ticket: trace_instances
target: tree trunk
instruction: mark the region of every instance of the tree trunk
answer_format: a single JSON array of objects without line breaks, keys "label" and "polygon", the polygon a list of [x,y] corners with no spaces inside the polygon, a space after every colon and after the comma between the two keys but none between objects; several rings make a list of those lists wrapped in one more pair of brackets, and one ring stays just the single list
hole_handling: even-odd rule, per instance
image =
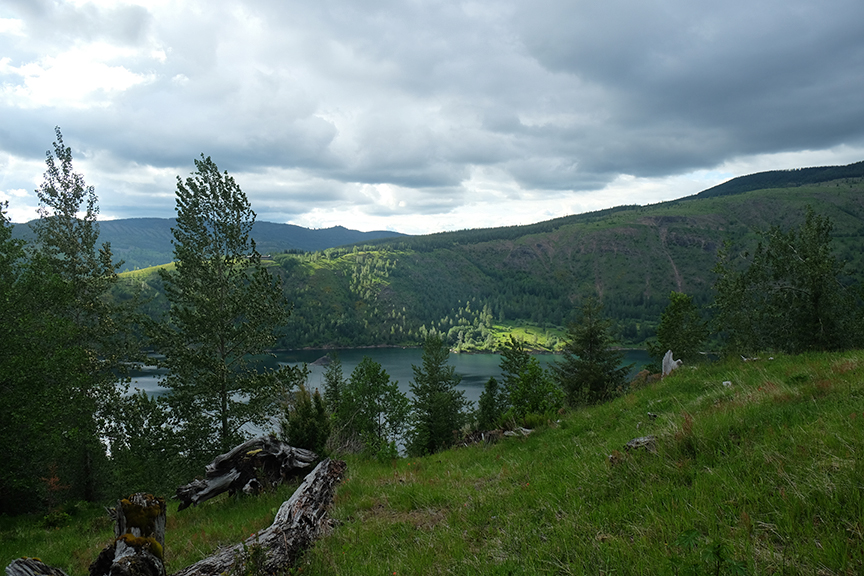
[{"label": "tree trunk", "polygon": [[115,521],[115,541],[106,547],[90,566],[90,576],[165,576],[164,559],[163,552],[166,521],[166,511],[165,500],[148,494],[138,493],[120,501],[111,513]]},{"label": "tree trunk", "polygon": [[262,488],[262,481],[274,485],[296,473],[298,469],[308,468],[319,456],[308,450],[292,447],[270,435],[252,439],[217,457],[205,467],[205,480],[196,480],[188,484],[177,488],[175,498],[181,501],[179,511],[228,491],[234,493],[240,490],[254,493]]},{"label": "tree trunk", "polygon": [[[287,501],[282,504],[271,526],[250,537],[243,543],[221,550],[199,562],[176,573],[171,576],[216,576],[227,573],[239,563],[245,568],[255,569],[255,573],[272,573],[293,564],[301,553],[332,526],[332,522],[327,516],[327,510],[332,503],[336,487],[347,467],[345,462],[326,459],[315,468]],[[254,567],[251,562],[258,562]]]}]

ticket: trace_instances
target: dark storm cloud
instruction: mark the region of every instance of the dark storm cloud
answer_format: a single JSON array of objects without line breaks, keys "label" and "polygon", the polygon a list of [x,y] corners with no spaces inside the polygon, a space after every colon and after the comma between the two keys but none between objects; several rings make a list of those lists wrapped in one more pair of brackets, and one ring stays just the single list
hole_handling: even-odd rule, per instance
[{"label": "dark storm cloud", "polygon": [[[715,168],[735,159],[790,152],[864,147],[864,33],[864,4],[852,0],[697,3],[675,0],[413,2],[391,1],[334,2],[222,1],[107,6],[73,2],[17,0],[0,9],[0,17],[21,22],[0,33],[0,152],[31,161],[42,160],[57,124],[103,186],[102,198],[116,216],[126,214],[129,206],[144,205],[150,212],[173,209],[174,177],[187,177],[201,152],[232,173],[266,212],[288,219],[311,211],[355,209],[373,216],[447,214],[473,203],[535,201],[543,190],[550,199],[603,188],[623,176],[659,178]],[[9,175],[3,186],[32,189],[32,176]]]}]

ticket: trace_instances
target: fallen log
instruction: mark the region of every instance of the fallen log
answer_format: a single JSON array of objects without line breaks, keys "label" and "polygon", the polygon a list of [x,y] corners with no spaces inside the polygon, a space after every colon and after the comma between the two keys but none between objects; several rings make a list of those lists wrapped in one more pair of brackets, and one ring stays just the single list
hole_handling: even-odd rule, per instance
[{"label": "fallen log", "polygon": [[6,576],[68,576],[63,570],[53,567],[47,565],[37,558],[19,558],[11,562],[5,569]]},{"label": "fallen log", "polygon": [[263,488],[262,481],[275,485],[306,467],[318,459],[318,455],[311,451],[293,447],[271,436],[261,436],[250,440],[217,457],[205,467],[205,478],[194,481],[186,485],[178,487],[174,498],[181,501],[178,511],[214,497],[226,491],[232,494],[242,490],[247,493],[256,493]]},{"label": "fallen log", "polygon": [[301,553],[332,526],[332,520],[328,518],[327,511],[332,503],[336,486],[341,479],[347,467],[344,461],[325,459],[311,472],[290,498],[281,505],[271,526],[232,547],[225,548],[191,566],[179,571],[171,576],[215,576],[227,573],[258,547],[258,553],[254,555],[264,564],[255,568],[269,574],[294,564]]},{"label": "fallen log", "polygon": [[114,530],[115,540],[104,549],[89,567],[89,576],[122,576],[126,575],[145,576],[165,576],[164,557],[163,553],[166,522],[166,511],[165,500],[148,494],[136,493],[125,499],[120,500],[117,505],[110,513],[115,522]]}]

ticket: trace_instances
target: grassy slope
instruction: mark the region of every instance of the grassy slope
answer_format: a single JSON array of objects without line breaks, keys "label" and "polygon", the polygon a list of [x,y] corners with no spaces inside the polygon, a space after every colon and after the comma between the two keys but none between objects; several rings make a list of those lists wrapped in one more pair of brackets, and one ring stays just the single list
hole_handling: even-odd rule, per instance
[{"label": "grassy slope", "polygon": [[[387,465],[352,458],[332,514],[342,524],[307,553],[300,565],[303,574],[673,574],[695,565],[698,574],[733,573],[733,560],[752,574],[861,574],[864,564],[864,351],[685,367],[663,381],[635,391],[608,404],[564,415],[558,425],[538,430],[525,439],[506,439],[497,444],[456,449],[424,458],[399,460]],[[225,497],[179,514],[173,506],[169,511],[168,537],[169,573],[193,562],[217,545],[234,542],[269,524],[280,501],[292,492],[288,487],[276,494],[236,500]],[[91,511],[59,530],[36,528],[24,520],[4,521],[0,559],[3,565],[20,554],[35,554],[76,574],[86,574],[86,564],[110,538],[109,522]],[[625,442],[648,433],[658,436],[658,454],[624,451]]]},{"label": "grassy slope", "polygon": [[[861,574],[864,562],[864,352],[779,358],[749,363],[734,362],[681,370],[674,376],[605,405],[565,416],[558,427],[537,431],[527,438],[456,450],[426,458],[401,460],[390,467],[351,461],[349,478],[340,490],[335,515],[344,525],[305,556],[303,574],[493,574],[524,573],[592,574],[666,574],[695,564],[699,573],[715,573],[716,564],[704,554],[714,542],[722,545],[720,573],[731,573],[731,561],[743,562],[749,574]],[[658,436],[658,454],[624,452],[628,440],[646,434]],[[654,422],[645,415],[649,411],[660,415]]]}]

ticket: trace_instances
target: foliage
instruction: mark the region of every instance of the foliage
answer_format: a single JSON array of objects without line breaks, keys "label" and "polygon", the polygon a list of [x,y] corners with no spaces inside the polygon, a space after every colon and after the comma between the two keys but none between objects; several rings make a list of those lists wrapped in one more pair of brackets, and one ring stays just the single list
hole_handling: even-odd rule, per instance
[{"label": "foliage", "polygon": [[390,450],[389,445],[400,438],[405,428],[409,411],[409,402],[407,397],[399,391],[398,382],[391,382],[389,376],[379,363],[366,355],[353,371],[343,391],[340,404],[334,411],[334,427],[344,435],[359,437],[365,445],[367,451],[373,455],[379,454],[382,449]]},{"label": "foliage", "polygon": [[160,270],[171,306],[168,325],[155,335],[169,372],[163,384],[172,391],[169,399],[172,410],[181,423],[187,455],[195,462],[206,462],[217,452],[226,452],[242,439],[242,429],[248,423],[264,426],[278,411],[276,400],[285,382],[294,380],[291,367],[274,370],[262,369],[253,358],[275,343],[277,330],[284,324],[290,311],[280,283],[261,263],[261,257],[249,235],[255,218],[245,194],[228,172],[221,174],[211,159],[202,156],[202,160],[195,160],[197,171],[185,181],[177,179],[177,223],[173,230],[176,270]]},{"label": "foliage", "polygon": [[817,215],[808,205],[802,225],[784,232],[776,225],[760,233],[760,240],[752,256],[747,253],[735,257],[728,244],[720,251],[715,271],[718,277],[715,285],[716,297],[713,305],[717,327],[725,333],[729,352],[752,355],[762,350],[776,350],[797,353],[808,350],[830,350],[854,347],[862,342],[860,306],[845,276],[845,265],[832,253],[831,242],[832,222],[826,217]]},{"label": "foliage", "polygon": [[414,380],[409,386],[414,397],[411,403],[410,428],[406,445],[409,454],[418,455],[437,452],[450,446],[454,440],[454,432],[459,430],[467,420],[466,410],[469,404],[463,392],[455,388],[461,381],[461,376],[457,375],[454,367],[448,365],[449,349],[441,336],[431,336],[426,339],[423,350],[422,366],[413,366]]},{"label": "foliage", "polygon": [[[512,417],[520,420],[530,413],[543,414],[560,407],[563,400],[562,391],[545,370],[540,366],[539,361],[528,353],[524,342],[511,335],[508,344],[503,348],[500,366],[503,382],[503,396],[505,400],[497,405]],[[490,390],[484,402],[492,415],[495,404],[493,401],[495,397]]]},{"label": "foliage", "polygon": [[[73,463],[61,457],[66,429],[60,416],[67,410],[65,385],[75,383],[76,375],[85,373],[89,363],[77,343],[75,327],[63,312],[74,296],[66,283],[47,266],[44,257],[25,258],[24,242],[11,239],[11,232],[5,212],[6,204],[0,202],[0,342],[0,417],[0,441],[6,448],[3,465],[0,469],[0,513],[20,513],[52,505],[67,496],[70,476],[75,472],[64,465]],[[63,490],[51,490],[45,478],[56,478],[59,461],[63,463],[63,479],[54,484],[55,488],[66,486]]]},{"label": "foliage", "polygon": [[341,361],[337,352],[333,352],[328,355],[329,361],[324,372],[324,402],[331,412],[336,410],[341,403],[342,391],[345,386],[345,381]]},{"label": "foliage", "polygon": [[479,430],[490,430],[495,429],[500,425],[500,421],[503,414],[507,407],[507,399],[505,394],[494,377],[490,377],[488,381],[484,384],[484,390],[481,394],[478,401],[478,408],[475,415],[476,425]]},{"label": "foliage", "polygon": [[124,397],[117,407],[117,435],[112,440],[112,460],[117,484],[123,487],[124,493],[145,492],[153,494],[172,494],[177,486],[186,483],[189,477],[200,473],[200,468],[191,466],[182,453],[182,439],[177,431],[178,422],[172,414],[165,396],[151,396],[141,390]]},{"label": "foliage", "polygon": [[621,351],[612,349],[613,340],[610,331],[610,322],[602,317],[602,306],[596,299],[590,298],[585,301],[580,310],[580,319],[569,327],[568,340],[564,348],[563,357],[553,368],[554,375],[566,395],[567,402],[572,406],[597,403],[610,399],[626,386],[626,379],[632,365],[620,366],[624,355]]},{"label": "foliage", "polygon": [[517,386],[520,375],[524,373],[530,361],[530,353],[526,350],[524,341],[516,338],[511,334],[507,343],[501,350],[502,359],[501,357],[500,368],[502,373],[503,387],[507,400],[508,406],[511,402],[511,398]]},{"label": "foliage", "polygon": [[671,292],[670,301],[662,314],[657,329],[657,338],[655,342],[649,341],[647,348],[652,357],[660,362],[668,350],[672,350],[675,358],[681,359],[686,363],[693,363],[699,359],[699,352],[708,335],[707,322],[700,317],[699,311],[691,296],[678,292]]},{"label": "foliage", "polygon": [[[71,149],[65,146],[58,127],[52,151],[46,152],[46,171],[38,192],[40,219],[34,224],[36,243],[25,251],[23,242],[12,240],[3,206],[0,210],[0,243],[3,350],[0,354],[0,408],[6,434],[0,434],[5,446],[12,445],[4,469],[13,476],[0,475],[4,496],[0,510],[23,510],[55,505],[70,499],[99,500],[108,490],[111,477],[104,439],[111,436],[122,388],[117,384],[124,371],[124,361],[134,359],[135,343],[129,336],[135,322],[129,308],[121,308],[109,302],[105,295],[117,279],[108,244],[98,249],[97,200],[93,187],[85,184],[83,176],[74,171]],[[20,494],[37,495],[20,499]]]},{"label": "foliage", "polygon": [[283,416],[280,422],[282,440],[293,446],[310,450],[320,455],[324,455],[331,428],[330,418],[321,395],[317,389],[310,393],[303,382],[298,382],[296,391],[290,393],[289,398],[285,403]]},{"label": "foliage", "polygon": [[560,408],[564,399],[564,393],[548,372],[541,367],[537,358],[531,357],[522,369],[513,383],[509,393],[510,414],[518,419],[522,419],[531,414],[543,415]]}]

